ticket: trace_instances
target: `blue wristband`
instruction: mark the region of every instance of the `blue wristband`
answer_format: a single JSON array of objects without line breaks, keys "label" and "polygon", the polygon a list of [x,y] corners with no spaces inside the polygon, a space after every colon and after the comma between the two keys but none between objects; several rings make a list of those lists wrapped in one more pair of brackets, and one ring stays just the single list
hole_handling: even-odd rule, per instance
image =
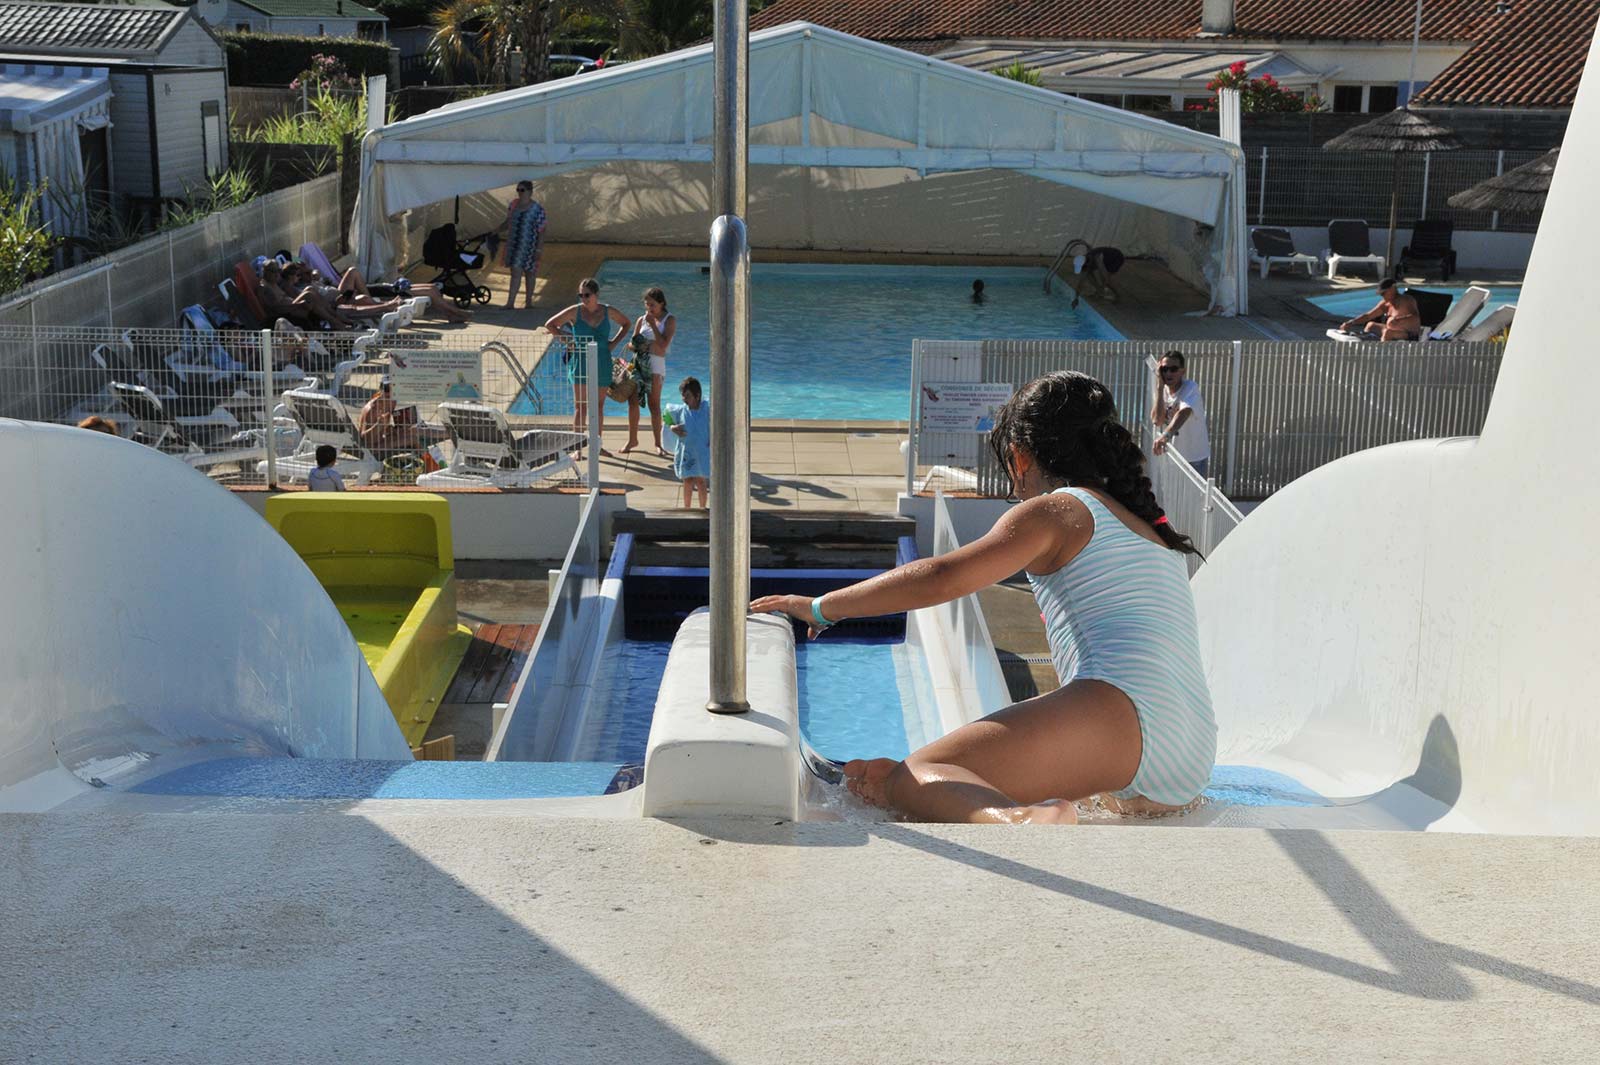
[{"label": "blue wristband", "polygon": [[834,623],[827,620],[822,613],[820,604],[822,600],[821,596],[813,599],[811,603],[812,615],[819,629],[824,629],[831,626]]}]

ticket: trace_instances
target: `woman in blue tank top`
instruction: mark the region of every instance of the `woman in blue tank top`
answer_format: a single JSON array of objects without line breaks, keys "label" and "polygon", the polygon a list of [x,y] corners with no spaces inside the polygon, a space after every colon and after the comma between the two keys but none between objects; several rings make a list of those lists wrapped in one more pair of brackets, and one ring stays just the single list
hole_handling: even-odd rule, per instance
[{"label": "woman in blue tank top", "polygon": [[1056,371],[1023,387],[998,413],[989,441],[1021,501],[982,538],[943,556],[921,560],[817,598],[769,595],[752,603],[753,612],[783,612],[808,624],[812,638],[841,619],[907,611],[957,599],[1024,570],[1042,611],[1061,687],[956,729],[901,760],[853,760],[844,769],[849,788],[868,801],[930,822],[1075,822],[1074,801],[1100,794],[1116,809],[1152,812],[1183,807],[1206,787],[1214,761],[1216,729],[1200,658],[1194,605],[1182,555],[1194,552],[1191,542],[1172,527],[1154,498],[1138,443],[1118,420],[1109,390],[1085,374]]},{"label": "woman in blue tank top", "polygon": [[[574,404],[574,431],[583,433],[587,429],[589,388],[587,342],[593,342],[598,352],[603,375],[611,369],[614,352],[628,337],[633,322],[620,311],[599,301],[600,284],[593,278],[584,278],[579,285],[578,302],[550,317],[543,326],[554,337],[577,342],[568,344],[566,375],[573,388]],[[602,380],[601,408],[603,404],[606,380]],[[603,409],[596,414],[603,423]],[[603,448],[601,454],[609,455]]]}]

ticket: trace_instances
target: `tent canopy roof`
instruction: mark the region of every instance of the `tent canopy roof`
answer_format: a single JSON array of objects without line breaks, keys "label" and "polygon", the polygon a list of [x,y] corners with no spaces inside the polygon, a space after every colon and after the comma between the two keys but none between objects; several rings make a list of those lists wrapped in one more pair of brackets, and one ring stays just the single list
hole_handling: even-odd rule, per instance
[{"label": "tent canopy roof", "polygon": [[106,68],[0,65],[0,130],[27,133],[39,126],[87,109],[112,94]]},{"label": "tent canopy roof", "polygon": [[[750,163],[755,166],[896,167],[926,173],[996,168],[1014,170],[1215,225],[1225,184],[1242,164],[1241,150],[1226,141],[1154,119],[1082,101],[806,23],[791,23],[750,36]],[[710,162],[712,154],[712,48],[705,45],[593,73],[462,101],[374,131],[365,145],[388,214],[525,179],[616,161]]]}]

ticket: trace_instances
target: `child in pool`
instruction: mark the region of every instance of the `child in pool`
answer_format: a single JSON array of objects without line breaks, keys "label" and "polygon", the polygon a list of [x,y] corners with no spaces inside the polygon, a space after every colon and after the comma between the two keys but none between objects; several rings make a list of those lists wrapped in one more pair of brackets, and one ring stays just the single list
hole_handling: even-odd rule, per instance
[{"label": "child in pool", "polygon": [[1021,501],[978,541],[941,556],[920,560],[820,597],[777,595],[756,599],[751,611],[784,613],[807,624],[812,637],[844,618],[894,613],[952,601],[1025,569],[1043,614],[1061,687],[967,724],[900,760],[852,760],[844,769],[848,787],[867,801],[928,821],[1009,823],[1077,821],[1074,801],[1110,793],[1113,808],[1149,813],[1180,809],[1201,794],[1214,765],[1216,728],[1199,654],[1195,609],[1182,556],[1195,549],[1170,523],[1154,498],[1138,444],[1118,420],[1109,390],[1087,375],[1061,370],[1025,385],[997,414],[990,444]]},{"label": "child in pool", "polygon": [[674,455],[674,471],[683,484],[683,507],[692,507],[692,495],[698,491],[700,509],[707,508],[710,465],[710,404],[702,399],[701,383],[692,375],[681,382],[680,392],[685,404],[666,406],[666,421],[676,439]]}]

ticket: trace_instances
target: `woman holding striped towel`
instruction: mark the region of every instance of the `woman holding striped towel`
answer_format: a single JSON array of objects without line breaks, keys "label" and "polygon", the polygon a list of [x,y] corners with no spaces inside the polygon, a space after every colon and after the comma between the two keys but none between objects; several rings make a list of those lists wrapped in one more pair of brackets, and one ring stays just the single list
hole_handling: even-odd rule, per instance
[{"label": "woman holding striped towel", "polygon": [[1060,687],[961,727],[899,761],[884,758],[851,761],[844,769],[849,788],[869,802],[927,821],[1010,823],[1077,821],[1074,801],[1101,794],[1112,809],[1134,812],[1171,812],[1194,801],[1208,782],[1215,756],[1216,728],[1200,658],[1195,610],[1182,555],[1195,551],[1189,539],[1173,528],[1154,498],[1138,444],[1118,420],[1109,390],[1085,374],[1057,371],[1025,385],[999,412],[989,441],[1021,501],[981,539],[943,556],[921,560],[817,598],[771,596],[756,600],[750,609],[786,613],[808,624],[812,638],[841,619],[916,609],[959,598],[1024,570],[1044,616]]}]

